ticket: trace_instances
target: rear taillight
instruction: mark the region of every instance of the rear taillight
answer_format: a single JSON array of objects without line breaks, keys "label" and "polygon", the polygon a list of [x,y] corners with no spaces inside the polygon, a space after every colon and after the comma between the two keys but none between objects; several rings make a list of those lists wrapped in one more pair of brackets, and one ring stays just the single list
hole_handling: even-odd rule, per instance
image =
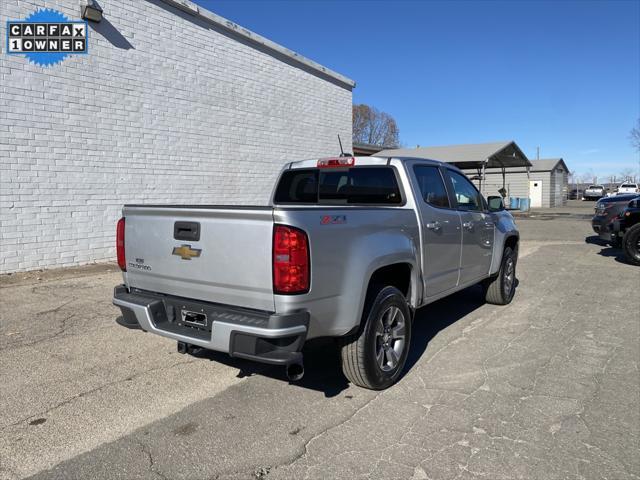
[{"label": "rear taillight", "polygon": [[122,271],[126,271],[125,244],[125,218],[120,218],[117,224],[116,241],[117,261],[119,266]]},{"label": "rear taillight", "polygon": [[275,294],[298,294],[308,292],[310,285],[309,251],[308,238],[305,232],[297,228],[275,224],[273,240],[273,288]]}]

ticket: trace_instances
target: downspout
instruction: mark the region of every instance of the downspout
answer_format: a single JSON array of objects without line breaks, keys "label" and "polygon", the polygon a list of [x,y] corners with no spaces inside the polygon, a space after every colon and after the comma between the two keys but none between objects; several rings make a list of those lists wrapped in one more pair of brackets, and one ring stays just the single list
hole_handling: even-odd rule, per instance
[{"label": "downspout", "polygon": [[504,162],[500,161],[502,177],[502,188],[500,192],[501,196],[506,199],[508,193],[510,194],[505,187],[506,187],[506,168],[503,163]]},{"label": "downspout", "polygon": [[482,167],[480,184],[481,188],[480,191],[484,196],[483,187],[483,181],[485,178],[485,176],[486,166],[489,160],[488,158],[483,162]]}]

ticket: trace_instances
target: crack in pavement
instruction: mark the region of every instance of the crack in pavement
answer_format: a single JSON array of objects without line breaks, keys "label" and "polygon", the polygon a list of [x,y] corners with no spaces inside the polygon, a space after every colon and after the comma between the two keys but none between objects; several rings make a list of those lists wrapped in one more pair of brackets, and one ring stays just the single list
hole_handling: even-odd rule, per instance
[{"label": "crack in pavement", "polygon": [[76,400],[101,391],[109,387],[135,379],[157,371],[168,370],[175,367],[194,363],[198,361],[197,359],[178,362],[172,364],[159,367],[156,367],[139,372],[133,375],[130,375],[123,379],[119,379],[79,393],[60,402],[44,411],[23,418],[10,424],[0,426],[0,431],[22,424],[36,417],[42,417],[62,407],[71,403]]},{"label": "crack in pavement", "polygon": [[[640,471],[632,453],[638,437],[633,413],[638,367],[631,350],[637,346],[636,329],[612,302],[623,298],[614,294],[605,302],[601,302],[597,283],[584,281],[590,269],[605,263],[606,258],[583,258],[589,246],[574,248],[579,242],[544,242],[545,248],[524,261],[518,301],[508,308],[480,307],[465,313],[429,337],[428,347],[398,385],[385,392],[370,392],[353,402],[319,399],[327,381],[315,379],[301,388],[284,387],[271,379],[245,381],[236,391],[208,397],[206,401],[167,417],[158,416],[157,425],[87,452],[39,478],[51,478],[59,471],[70,477],[93,464],[105,464],[96,468],[96,477],[110,478],[109,461],[133,468],[144,478],[255,478],[257,473],[264,478],[371,478],[456,479],[567,478],[637,478]],[[191,437],[180,437],[180,451],[171,433],[189,422],[200,422],[202,429]],[[627,282],[633,272],[621,266],[620,280]],[[610,315],[588,315],[601,304]],[[201,373],[196,372],[188,387],[198,384]],[[291,436],[292,427],[305,426],[299,435]],[[56,420],[76,405],[52,416]],[[220,435],[215,441],[207,435]],[[615,321],[607,322],[613,312]],[[564,263],[555,267],[554,260]]]},{"label": "crack in pavement", "polygon": [[34,316],[38,318],[53,314],[53,320],[59,322],[59,324],[56,331],[39,339],[29,342],[18,337],[15,342],[7,342],[4,346],[0,347],[0,352],[13,350],[13,349],[32,346],[43,342],[55,339],[67,331],[67,322],[76,316],[76,314],[72,312],[61,318],[56,318],[56,314],[60,312],[65,307],[77,301],[76,296],[54,308],[36,312]]},{"label": "crack in pavement", "polygon": [[[520,397],[512,407],[511,420],[521,433],[513,438],[506,434],[492,435],[477,427],[478,413],[472,421],[474,433],[484,435],[491,443],[504,441],[509,443],[495,449],[505,470],[509,472],[507,456],[510,452],[517,457],[532,459],[538,465],[549,461],[533,455],[520,455],[523,447],[536,448],[537,443],[532,441],[542,424],[536,421],[529,427],[522,426],[518,417],[521,403],[529,399],[545,398],[575,402],[567,405],[574,413],[548,412],[535,404],[529,406],[542,417],[565,419],[575,417],[589,432],[589,427],[582,415],[587,405],[593,401],[603,387],[599,378],[604,375],[622,345],[614,342],[603,342],[596,338],[589,344],[584,342],[585,326],[584,320],[566,316],[567,298],[562,298],[551,316],[542,317],[543,323],[527,325],[524,329],[507,338],[498,351],[482,359],[481,369],[484,379],[481,385],[469,393],[452,390],[469,399],[493,383],[489,365],[493,360],[498,359],[516,345],[547,341],[545,337],[529,336],[543,329],[550,332],[561,351],[553,351],[533,372],[533,384],[527,388],[528,393]],[[580,373],[587,388],[586,395],[577,395],[538,391],[539,380],[544,376],[546,380],[557,378],[549,368],[560,359],[573,365],[580,361],[580,357],[596,355],[597,361],[593,368]],[[559,447],[564,453],[564,463],[544,466],[562,475],[579,477],[579,465],[588,461],[577,451],[564,444],[565,440],[559,444],[554,443],[542,446],[546,456],[554,457]],[[376,454],[377,459],[373,467],[364,477],[373,476],[381,465],[400,464],[385,456],[387,451],[404,443],[404,439],[413,434],[412,426],[398,441],[380,449],[375,449],[365,446],[360,450],[350,450],[339,454],[334,460],[357,453]],[[425,361],[424,365],[430,364],[468,333],[477,328],[491,326],[497,318],[484,319],[480,318],[463,329],[461,334],[450,340]],[[469,449],[467,460],[459,463],[456,478],[465,478],[469,476],[485,476],[488,472],[469,467],[472,461],[484,448]],[[551,295],[558,287],[554,281],[546,289],[548,293],[531,299],[534,303],[527,306],[526,311],[521,308],[519,313],[511,309],[510,314],[522,317],[529,311],[539,311],[545,308],[547,294]],[[302,452],[289,462],[278,466],[283,469],[309,457],[311,444],[322,437],[328,432],[355,418],[349,418],[315,436],[306,443]],[[461,430],[457,441],[426,456],[418,465],[402,464],[408,467],[418,468],[420,464],[448,450],[459,448],[469,432]],[[598,448],[604,458],[618,469],[618,473],[629,478],[639,478],[619,460]],[[318,477],[318,471],[328,459],[324,458],[317,463],[303,464],[304,478]],[[417,370],[414,375],[427,391],[426,383]],[[377,396],[369,401],[366,406],[383,397]],[[503,473],[502,478],[514,478],[512,474]],[[582,242],[563,242],[563,244],[577,244]],[[498,392],[493,392],[497,397],[502,395]],[[555,431],[551,431],[551,437],[555,437]],[[422,419],[416,419],[416,423],[420,423]]]},{"label": "crack in pavement", "polygon": [[149,448],[143,443],[138,441],[137,444],[140,448],[142,452],[147,458],[149,464],[148,467],[148,471],[164,480],[168,480],[170,479],[157,469],[154,461],[153,456]]},{"label": "crack in pavement", "polygon": [[[276,465],[270,466],[270,470],[262,478],[267,478],[272,473],[281,468],[284,468],[292,465],[307,456],[309,447],[313,442],[332,430],[341,426],[355,417],[360,412],[369,406],[377,398],[385,392],[381,391],[371,398],[346,418],[335,424],[331,425],[319,432],[304,443],[300,448],[298,453],[294,455],[291,460]],[[244,469],[221,475],[219,478],[229,477],[248,472],[248,470]]]}]

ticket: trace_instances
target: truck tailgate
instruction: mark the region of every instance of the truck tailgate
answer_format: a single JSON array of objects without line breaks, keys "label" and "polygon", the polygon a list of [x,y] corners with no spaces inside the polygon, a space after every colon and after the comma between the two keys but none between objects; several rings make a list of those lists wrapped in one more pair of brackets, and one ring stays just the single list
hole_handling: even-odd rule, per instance
[{"label": "truck tailgate", "polygon": [[[126,283],[130,287],[187,298],[270,311],[274,311],[274,299],[272,287],[272,247],[273,209],[269,207],[194,207],[148,206],[124,206],[125,227]],[[174,227],[177,222],[199,223],[199,240],[174,238]]]}]

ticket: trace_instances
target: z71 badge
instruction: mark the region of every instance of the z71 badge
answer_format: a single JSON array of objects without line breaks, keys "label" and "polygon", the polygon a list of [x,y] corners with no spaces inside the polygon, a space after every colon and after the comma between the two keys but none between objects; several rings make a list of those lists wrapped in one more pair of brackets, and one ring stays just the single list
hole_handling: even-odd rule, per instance
[{"label": "z71 badge", "polygon": [[344,224],[347,222],[346,217],[345,215],[325,215],[321,217],[321,223],[322,225],[333,224]]}]

